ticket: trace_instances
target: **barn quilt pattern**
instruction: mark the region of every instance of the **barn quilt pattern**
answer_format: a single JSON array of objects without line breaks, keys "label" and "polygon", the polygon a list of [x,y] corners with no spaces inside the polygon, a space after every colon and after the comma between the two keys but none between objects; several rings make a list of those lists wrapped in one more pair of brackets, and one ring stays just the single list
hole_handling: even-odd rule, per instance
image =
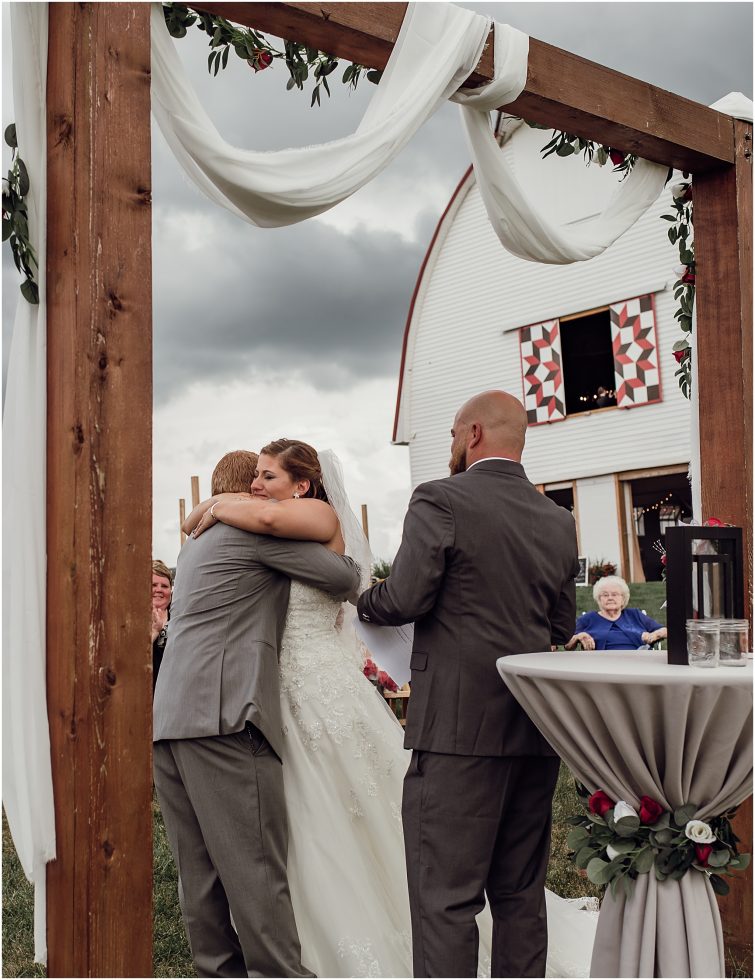
[{"label": "barn quilt pattern", "polygon": [[610,306],[611,335],[614,360],[616,401],[618,406],[626,407],[660,401],[660,381],[654,311],[651,295],[645,295]]},{"label": "barn quilt pattern", "polygon": [[523,328],[520,333],[521,354],[524,384],[524,402],[529,425],[562,420],[566,416],[559,320],[555,319]]}]

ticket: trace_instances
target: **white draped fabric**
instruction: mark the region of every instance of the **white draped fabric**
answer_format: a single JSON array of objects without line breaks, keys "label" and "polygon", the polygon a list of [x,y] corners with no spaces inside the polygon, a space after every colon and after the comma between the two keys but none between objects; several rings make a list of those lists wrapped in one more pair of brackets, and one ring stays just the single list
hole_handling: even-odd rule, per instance
[{"label": "white draped fabric", "polygon": [[[496,24],[495,80],[479,90],[456,92],[478,63],[489,34],[490,19],[449,3],[410,5],[383,78],[355,134],[324,145],[270,152],[236,149],[223,140],[200,104],[165,27],[160,4],[152,6],[152,109],[171,148],[190,177],[210,199],[260,227],[287,225],[324,212],[349,196],[384,169],[437,107],[457,92],[487,210],[501,242],[513,253],[533,261],[559,263],[584,260],[600,253],[638,218],[660,191],[666,169],[642,162],[618,190],[600,217],[577,228],[554,227],[524,196],[498,148],[490,128],[489,110],[515,100],[526,82],[528,37],[510,28]],[[3,798],[16,848],[25,871],[35,885],[35,959],[46,962],[44,864],[55,856],[54,816],[45,681],[45,563],[46,341],[45,272],[47,3],[13,3],[11,9],[14,61],[14,101],[19,144],[30,175],[30,237],[40,259],[38,307],[19,301],[11,345],[3,428],[4,555]]]},{"label": "white draped fabric", "polygon": [[46,963],[45,904],[46,862],[55,857],[55,829],[49,736],[46,707],[45,649],[46,482],[46,327],[45,284],[46,230],[46,83],[48,28],[47,3],[13,3],[10,10],[13,39],[13,93],[18,143],[31,180],[28,207],[30,239],[38,259],[39,306],[32,306],[22,299],[17,304],[9,357],[3,428],[3,668],[2,672],[3,802],[21,867],[35,886],[35,960]]}]

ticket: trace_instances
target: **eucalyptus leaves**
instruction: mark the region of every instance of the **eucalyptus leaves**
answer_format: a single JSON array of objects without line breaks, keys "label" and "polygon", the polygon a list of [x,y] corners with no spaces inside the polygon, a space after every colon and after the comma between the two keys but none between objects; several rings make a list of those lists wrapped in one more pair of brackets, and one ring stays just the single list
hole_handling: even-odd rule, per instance
[{"label": "eucalyptus leaves", "polygon": [[673,350],[679,366],[675,374],[683,394],[689,399],[691,384],[691,351],[690,340],[692,329],[692,318],[695,296],[695,268],[694,243],[691,239],[693,223],[692,184],[686,179],[671,186],[673,213],[660,216],[665,220],[672,223],[668,230],[669,241],[678,246],[681,266],[676,270],[678,278],[674,285],[674,296],[680,305],[674,315],[678,321],[684,336],[674,344]]},{"label": "eucalyptus leaves", "polygon": [[3,178],[4,184],[2,196],[2,241],[9,241],[16,267],[26,277],[20,287],[22,295],[31,304],[39,304],[39,292],[34,270],[38,269],[37,259],[29,239],[28,216],[26,200],[30,185],[27,169],[18,152],[15,123],[6,128],[4,135],[5,142],[12,150],[12,163],[7,178]]},{"label": "eucalyptus leaves", "polygon": [[[183,4],[168,3],[163,5],[163,12],[168,30],[172,37],[179,38],[186,36],[188,28],[194,25],[208,35],[211,50],[208,59],[208,70],[215,75],[227,66],[231,49],[256,72],[269,67],[275,59],[283,59],[290,74],[286,88],[303,90],[305,81],[311,76],[315,79],[310,105],[321,104],[321,90],[331,95],[328,78],[338,66],[338,58],[294,41],[284,41],[284,51],[274,48],[261,33],[253,29],[239,27],[219,16],[193,10]],[[377,84],[383,72],[356,64],[349,64],[343,73],[342,82],[355,89],[364,71],[368,80]]]},{"label": "eucalyptus leaves", "polygon": [[[626,154],[622,151],[604,144],[599,144],[582,137],[555,130],[553,130],[553,138],[542,148],[541,152],[544,158],[554,153],[558,156],[563,157],[574,155],[584,155],[587,165],[594,162],[601,167],[605,165],[610,161],[613,165],[614,172],[621,173],[625,176],[629,174],[636,163],[637,157],[631,154]],[[546,129],[550,127],[524,120],[530,128],[539,129]]]},{"label": "eucalyptus leaves", "polygon": [[577,782],[577,791],[589,813],[569,818],[572,827],[567,838],[575,865],[587,871],[588,878],[596,884],[609,884],[614,895],[621,883],[627,895],[631,895],[634,883],[639,875],[654,872],[657,880],[680,880],[691,868],[708,875],[712,888],[720,895],[728,894],[729,887],[721,875],[748,868],[751,855],[737,853],[738,840],[731,827],[732,810],[707,822],[694,819],[699,807],[689,802],[670,813],[651,797],[641,796],[639,812],[625,801],[613,802],[603,790],[589,795],[586,789]]}]

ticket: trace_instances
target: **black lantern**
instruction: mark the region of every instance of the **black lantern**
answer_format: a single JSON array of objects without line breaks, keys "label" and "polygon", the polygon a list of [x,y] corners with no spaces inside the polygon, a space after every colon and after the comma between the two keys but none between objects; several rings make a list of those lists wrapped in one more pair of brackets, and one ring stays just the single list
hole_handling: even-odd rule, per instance
[{"label": "black lantern", "polygon": [[668,664],[684,665],[688,663],[687,653],[686,620],[693,619],[744,618],[744,592],[742,530],[738,527],[709,527],[682,525],[667,529],[665,534],[667,599]]}]

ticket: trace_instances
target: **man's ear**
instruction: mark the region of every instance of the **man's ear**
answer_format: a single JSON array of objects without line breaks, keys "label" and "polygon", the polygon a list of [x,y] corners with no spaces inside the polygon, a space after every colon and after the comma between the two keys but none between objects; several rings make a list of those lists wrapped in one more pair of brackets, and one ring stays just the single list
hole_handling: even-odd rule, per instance
[{"label": "man's ear", "polygon": [[470,437],[467,445],[467,449],[473,448],[478,445],[482,438],[482,426],[476,422],[470,424]]}]

